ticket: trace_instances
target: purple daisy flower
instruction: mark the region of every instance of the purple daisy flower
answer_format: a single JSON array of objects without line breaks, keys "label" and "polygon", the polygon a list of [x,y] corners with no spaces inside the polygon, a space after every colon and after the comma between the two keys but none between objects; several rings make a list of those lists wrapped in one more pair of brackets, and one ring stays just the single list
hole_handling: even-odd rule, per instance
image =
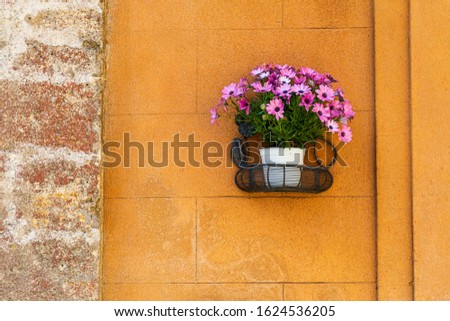
[{"label": "purple daisy flower", "polygon": [[323,104],[319,103],[315,103],[314,106],[313,110],[319,117],[319,118],[322,122],[326,122],[330,117],[330,113],[329,109],[323,106]]},{"label": "purple daisy flower", "polygon": [[314,82],[318,85],[325,84],[327,84],[327,78],[323,75],[318,73],[314,75],[313,74],[312,78]]},{"label": "purple daisy flower", "polygon": [[336,100],[334,100],[330,103],[329,103],[328,107],[330,111],[331,117],[334,118],[340,116],[341,112],[340,109],[340,105],[338,101]]},{"label": "purple daisy flower", "polygon": [[251,73],[253,76],[257,76],[265,71],[263,68],[258,66],[259,67],[257,67],[251,71]]},{"label": "purple daisy flower", "polygon": [[282,84],[282,85],[276,88],[275,90],[276,94],[283,98],[290,98],[291,94],[291,86],[288,84]]},{"label": "purple daisy flower", "polygon": [[334,99],[334,93],[333,89],[325,85],[320,85],[318,89],[314,92],[316,92],[319,99],[323,101],[330,101]]},{"label": "purple daisy flower", "polygon": [[352,139],[352,132],[350,128],[351,127],[345,126],[347,125],[342,125],[342,129],[338,131],[338,139],[343,142],[346,143],[350,142]]},{"label": "purple daisy flower", "polygon": [[307,93],[302,97],[302,101],[301,104],[305,107],[306,111],[309,111],[309,109],[313,103],[314,101],[314,95],[311,93]]},{"label": "purple daisy flower", "polygon": [[248,82],[246,78],[241,78],[238,84],[237,85],[237,91],[236,96],[240,96],[245,94],[249,89],[248,84]]},{"label": "purple daisy flower", "polygon": [[352,108],[352,106],[349,101],[347,101],[347,100],[342,103],[341,104],[341,108],[343,115],[343,117],[350,120],[351,118],[352,120],[355,114],[355,113]]},{"label": "purple daisy flower", "polygon": [[247,87],[248,85],[248,80],[245,78],[241,78],[237,86],[242,88],[243,87]]},{"label": "purple daisy flower", "polygon": [[296,74],[294,70],[290,67],[286,68],[284,68],[280,70],[281,75],[287,77],[291,79],[295,77]]},{"label": "purple daisy flower", "polygon": [[218,125],[218,121],[217,121],[219,117],[218,110],[218,108],[216,107],[210,109],[211,117],[210,123],[211,125],[215,123],[217,125]]},{"label": "purple daisy flower", "polygon": [[270,101],[266,108],[266,112],[267,110],[268,114],[275,115],[276,119],[279,120],[280,118],[284,118],[284,105],[281,99],[277,98],[275,98]]},{"label": "purple daisy flower", "polygon": [[286,69],[290,68],[290,66],[286,64],[282,65],[278,64],[275,64],[275,68],[279,70],[280,71],[284,69]]},{"label": "purple daisy flower", "polygon": [[328,129],[328,131],[334,133],[334,132],[338,132],[339,128],[337,122],[333,120],[329,120],[325,122],[325,125]]},{"label": "purple daisy flower", "polygon": [[230,99],[228,98],[239,96],[241,92],[241,90],[236,83],[231,83],[231,84],[225,87],[224,88],[222,91],[222,98],[225,100]]},{"label": "purple daisy flower", "polygon": [[337,96],[341,102],[342,101],[344,100],[344,93],[342,89],[340,88],[342,87],[338,87],[335,93],[335,96]]},{"label": "purple daisy flower", "polygon": [[278,79],[278,75],[275,73],[271,73],[268,77],[268,82],[275,86],[277,83]]},{"label": "purple daisy flower", "polygon": [[299,76],[295,76],[294,80],[294,84],[301,84],[306,82],[306,77],[301,75]]},{"label": "purple daisy flower", "polygon": [[239,100],[238,105],[239,103],[239,110],[245,110],[246,114],[249,115],[250,111],[250,105],[248,101],[244,98],[240,99],[242,100]]},{"label": "purple daisy flower", "polygon": [[267,78],[270,74],[270,72],[268,71],[267,71],[260,73],[258,76],[261,80]]},{"label": "purple daisy flower", "polygon": [[290,84],[291,80],[289,77],[285,76],[281,76],[278,80],[279,83],[282,84]]},{"label": "purple daisy flower", "polygon": [[263,84],[262,84],[259,82],[255,82],[250,85],[254,88],[255,93],[256,92],[263,93],[269,92],[273,89],[273,85],[271,83],[267,82]]},{"label": "purple daisy flower", "polygon": [[296,84],[292,86],[291,91],[296,93],[296,94],[300,95],[300,96],[311,92],[311,88],[308,86],[302,83],[303,84]]},{"label": "purple daisy flower", "polygon": [[299,71],[301,75],[302,75],[308,78],[312,78],[317,72],[313,69],[308,67],[301,67]]}]

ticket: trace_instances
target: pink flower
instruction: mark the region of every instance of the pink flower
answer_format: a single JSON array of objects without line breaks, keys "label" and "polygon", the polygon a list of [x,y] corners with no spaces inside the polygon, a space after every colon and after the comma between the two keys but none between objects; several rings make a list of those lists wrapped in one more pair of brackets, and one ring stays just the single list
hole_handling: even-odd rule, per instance
[{"label": "pink flower", "polygon": [[265,93],[265,92],[269,92],[273,89],[273,85],[271,83],[267,82],[263,84],[262,84],[259,82],[255,82],[250,85],[254,88],[255,93],[256,92]]},{"label": "pink flower", "polygon": [[299,72],[306,77],[312,78],[317,72],[313,69],[308,67],[304,67],[300,68]]},{"label": "pink flower", "polygon": [[303,95],[311,92],[311,88],[308,86],[302,83],[303,84],[299,84],[301,85],[296,84],[291,87],[291,91],[299,95]]},{"label": "pink flower", "polygon": [[281,76],[278,80],[280,84],[290,84],[291,79],[289,77],[285,76]]},{"label": "pink flower", "polygon": [[302,102],[301,104],[305,107],[306,111],[309,111],[310,106],[313,104],[314,100],[314,95],[311,93],[306,93],[302,98]]},{"label": "pink flower", "polygon": [[297,84],[295,84],[291,86],[291,92],[297,94],[299,94],[299,87],[301,87]]},{"label": "pink flower", "polygon": [[339,128],[337,122],[333,120],[329,120],[325,122],[325,126],[327,127],[329,132],[338,132]]},{"label": "pink flower", "polygon": [[222,91],[222,97],[225,101],[226,100],[232,97],[236,97],[240,95],[242,93],[241,90],[236,83],[231,83],[231,84],[225,87],[224,88]]},{"label": "pink flower", "polygon": [[237,85],[237,91],[236,96],[240,96],[245,94],[249,89],[248,84],[248,82],[246,78],[241,78],[238,84]]},{"label": "pink flower", "polygon": [[337,82],[337,81],[334,77],[327,73],[328,74],[324,74],[324,75],[326,78],[325,83],[328,83],[326,84]]},{"label": "pink flower", "polygon": [[286,64],[282,65],[278,64],[275,64],[275,68],[281,71],[281,70],[290,68],[290,66]]},{"label": "pink flower", "polygon": [[275,89],[276,94],[277,94],[281,97],[286,98],[290,98],[291,96],[291,86],[288,84],[283,84]]},{"label": "pink flower", "polygon": [[343,101],[345,102],[341,104],[341,106],[344,118],[348,119],[352,119],[354,117],[355,113],[353,110],[351,105],[349,101]]},{"label": "pink flower", "polygon": [[275,73],[271,73],[268,77],[268,82],[274,85],[274,87],[277,83],[278,79],[278,75]]},{"label": "pink flower", "polygon": [[288,68],[282,68],[281,71],[281,75],[284,76],[285,76],[292,79],[293,78],[294,78],[296,74],[294,70],[290,67],[286,67]]},{"label": "pink flower", "polygon": [[270,73],[267,71],[261,73],[257,76],[261,79],[264,79],[268,77]]},{"label": "pink flower", "polygon": [[257,76],[265,71],[264,69],[260,67],[257,67],[251,71],[251,73],[253,76]]},{"label": "pink flower", "polygon": [[312,76],[313,81],[318,85],[326,83],[326,77],[324,75],[317,73]]},{"label": "pink flower", "polygon": [[340,105],[338,101],[337,100],[333,100],[328,106],[328,107],[330,111],[331,117],[334,118],[340,116]]},{"label": "pink flower", "polygon": [[320,85],[318,90],[314,91],[317,93],[319,99],[323,101],[330,101],[334,99],[334,93],[333,89],[325,85]]},{"label": "pink flower", "polygon": [[301,84],[305,82],[306,82],[306,77],[304,76],[295,76],[294,81],[295,84]]},{"label": "pink flower", "polygon": [[329,109],[323,106],[323,104],[319,103],[315,103],[314,106],[313,110],[319,117],[319,118],[322,122],[326,122],[330,117],[330,113]]},{"label": "pink flower", "polygon": [[352,132],[350,128],[351,127],[345,126],[347,125],[342,125],[342,129],[338,131],[338,139],[346,143],[351,141],[352,139]]},{"label": "pink flower", "polygon": [[340,88],[342,87],[338,87],[335,93],[336,97],[337,95],[339,99],[342,100],[344,99],[344,93],[342,89]]},{"label": "pink flower", "polygon": [[248,101],[244,98],[242,98],[239,102],[239,110],[245,110],[247,115],[249,115],[250,111],[250,105]]},{"label": "pink flower", "polygon": [[266,111],[269,113],[267,114],[275,115],[276,119],[279,120],[280,118],[284,118],[284,105],[281,99],[277,98],[273,99],[272,99],[268,105],[267,104]]},{"label": "pink flower", "polygon": [[217,107],[213,107],[215,108],[211,108],[210,111],[211,115],[211,119],[210,123],[211,125],[215,123],[218,125],[217,118],[218,120],[219,116],[218,112]]},{"label": "pink flower", "polygon": [[248,86],[248,82],[246,78],[241,78],[237,86],[243,88],[241,87],[246,87]]}]

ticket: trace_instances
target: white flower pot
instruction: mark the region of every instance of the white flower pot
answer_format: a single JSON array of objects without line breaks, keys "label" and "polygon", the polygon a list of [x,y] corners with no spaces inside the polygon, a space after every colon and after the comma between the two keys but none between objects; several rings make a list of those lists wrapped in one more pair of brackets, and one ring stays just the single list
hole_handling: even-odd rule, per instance
[{"label": "white flower pot", "polygon": [[[300,186],[301,171],[299,167],[291,166],[263,166],[264,176],[266,186],[274,188],[287,187],[295,187]],[[284,148],[273,147],[269,148],[263,148],[259,149],[262,164],[265,165],[269,164],[272,165],[303,165],[304,161],[305,149],[299,148]]]}]

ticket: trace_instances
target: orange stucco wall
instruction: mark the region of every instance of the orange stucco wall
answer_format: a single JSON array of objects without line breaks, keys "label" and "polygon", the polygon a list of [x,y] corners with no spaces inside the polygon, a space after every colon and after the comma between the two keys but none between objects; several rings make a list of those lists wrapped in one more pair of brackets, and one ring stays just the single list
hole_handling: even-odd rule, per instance
[{"label": "orange stucco wall", "polygon": [[[335,180],[332,189],[319,195],[295,194],[247,194],[237,189],[233,181],[236,168],[199,166],[176,167],[171,160],[166,168],[138,167],[137,147],[133,150],[130,168],[121,166],[104,169],[104,193],[102,293],[104,299],[157,300],[312,300],[436,299],[449,297],[449,281],[445,273],[448,268],[448,202],[439,191],[443,187],[448,196],[448,171],[444,167],[447,154],[441,153],[433,168],[444,173],[431,184],[421,158],[430,138],[445,127],[438,115],[445,112],[439,104],[435,105],[436,114],[428,118],[421,117],[420,107],[425,104],[419,83],[446,77],[422,73],[421,69],[440,69],[440,64],[418,58],[432,50],[446,68],[444,38],[437,31],[445,16],[439,12],[445,1],[436,1],[427,19],[420,16],[421,4],[365,0],[327,1],[277,0],[255,1],[122,1],[110,0],[107,33],[107,61],[103,141],[123,141],[123,133],[130,133],[132,141],[155,142],[156,159],[160,159],[162,142],[171,141],[177,132],[184,141],[192,132],[201,144],[215,140],[225,146],[237,135],[235,125],[223,118],[219,127],[209,126],[209,110],[216,102],[222,87],[244,75],[256,65],[265,62],[286,63],[298,66],[307,65],[337,78],[357,112],[352,124],[354,141],[340,151],[348,166],[335,166],[332,170]],[[425,36],[416,31],[426,25],[427,35],[439,44],[423,46]],[[434,123],[439,124],[423,137],[417,129]],[[194,156],[200,161],[203,152],[198,147]],[[187,160],[187,152],[183,151],[180,158]]]},{"label": "orange stucco wall", "polygon": [[430,2],[422,0],[420,1],[411,1],[411,90],[412,162],[413,183],[412,188],[413,201],[414,253],[414,274],[415,298],[419,300],[450,300],[450,230],[450,172],[448,166],[450,157],[449,132],[447,122],[450,118],[450,112],[447,106],[449,101],[450,49],[450,32],[445,27],[448,23],[449,1],[442,0]]},{"label": "orange stucco wall", "polygon": [[410,102],[409,15],[409,6],[407,1],[376,0],[374,4],[375,30],[375,86],[376,108],[376,151],[377,203],[377,267],[378,283],[377,292],[379,300],[409,300],[413,298],[412,229],[411,155]]},{"label": "orange stucco wall", "polygon": [[450,115],[446,105],[449,89],[448,80],[450,51],[448,46],[450,34],[445,28],[450,3],[444,0],[434,1],[395,1],[376,0],[375,5],[376,142],[377,166],[377,240],[378,298],[382,300],[450,300],[450,280],[448,274],[450,269],[449,194],[450,172],[447,167],[449,146],[442,134],[447,133],[446,122]]}]

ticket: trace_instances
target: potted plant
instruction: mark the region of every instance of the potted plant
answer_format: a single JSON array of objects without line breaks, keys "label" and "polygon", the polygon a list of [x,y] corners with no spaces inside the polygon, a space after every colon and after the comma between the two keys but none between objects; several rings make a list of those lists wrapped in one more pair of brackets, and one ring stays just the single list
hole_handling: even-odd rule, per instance
[{"label": "potted plant", "polygon": [[347,123],[355,116],[350,102],[344,98],[344,94],[341,88],[335,85],[336,81],[330,74],[322,74],[308,67],[297,68],[287,65],[264,64],[253,69],[248,77],[242,78],[236,83],[232,83],[222,89],[222,96],[218,105],[211,109],[211,124],[217,123],[219,117],[227,114],[233,117],[240,133],[246,138],[256,134],[260,135],[267,146],[259,149],[262,163],[268,165],[282,165],[286,168],[273,168],[268,166],[264,166],[266,183],[274,187],[283,185],[288,186],[299,186],[301,171],[297,165],[303,165],[305,150],[305,144],[323,137],[326,132],[336,133],[340,141],[347,143],[352,140],[352,132]]}]

